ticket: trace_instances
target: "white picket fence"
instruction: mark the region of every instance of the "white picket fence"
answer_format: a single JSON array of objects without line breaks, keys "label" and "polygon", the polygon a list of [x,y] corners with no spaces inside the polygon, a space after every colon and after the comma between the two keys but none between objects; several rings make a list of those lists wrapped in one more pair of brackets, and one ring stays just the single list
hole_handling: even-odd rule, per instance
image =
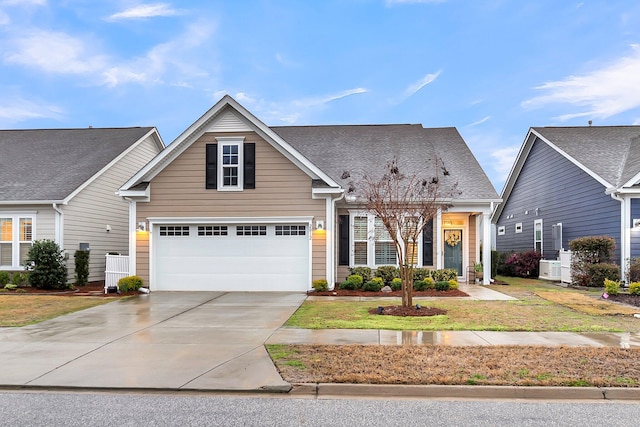
[{"label": "white picket fence", "polygon": [[105,294],[109,287],[117,286],[118,280],[129,275],[129,257],[125,255],[112,255],[106,254],[105,289]]}]

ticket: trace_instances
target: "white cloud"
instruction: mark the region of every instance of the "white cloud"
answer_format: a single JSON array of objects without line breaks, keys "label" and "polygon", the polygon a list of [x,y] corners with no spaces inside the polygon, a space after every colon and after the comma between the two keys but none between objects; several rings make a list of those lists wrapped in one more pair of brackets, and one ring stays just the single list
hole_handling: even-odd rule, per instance
[{"label": "white cloud", "polygon": [[0,105],[0,123],[15,123],[31,119],[48,118],[58,119],[62,117],[63,111],[60,107],[42,102],[25,100],[19,97],[9,99],[4,99]]},{"label": "white cloud", "polygon": [[506,181],[520,149],[520,145],[513,145],[500,148],[491,151],[490,156],[495,160],[492,164],[493,169],[498,173],[497,178],[502,182]]},{"label": "white cloud", "polygon": [[6,62],[39,68],[49,73],[70,74],[84,74],[96,72],[105,66],[106,58],[93,54],[94,49],[87,46],[85,41],[60,32],[42,31],[33,31],[25,36],[14,40],[9,43],[11,47],[5,57]]},{"label": "white cloud", "polygon": [[466,126],[467,127],[471,127],[479,125],[486,122],[491,119],[491,118],[490,114],[489,116],[486,116],[483,118]]},{"label": "white cloud", "polygon": [[535,88],[548,94],[537,96],[522,103],[523,108],[538,108],[550,105],[556,104],[580,107],[581,111],[563,114],[555,118],[564,121],[579,117],[600,118],[607,118],[640,107],[640,45],[632,45],[632,53],[598,69],[586,74],[575,76],[570,76],[562,80],[549,82]]},{"label": "white cloud", "polygon": [[[208,41],[215,30],[215,25],[203,25],[199,22],[194,22],[184,33],[169,41],[155,46],[142,55],[128,59],[117,58],[100,52],[97,42],[70,35],[65,33],[39,30],[28,32],[25,36],[7,41],[3,62],[34,68],[52,74],[83,76],[91,84],[105,85],[112,87],[127,83],[146,84],[157,84],[164,83],[186,87],[190,84],[189,79],[208,77],[210,70],[204,70],[196,65],[202,53],[200,47]],[[210,52],[206,52],[209,59],[213,60],[216,56]]]},{"label": "white cloud", "polygon": [[[292,100],[281,102],[268,102],[262,99],[258,99],[243,92],[237,92],[233,97],[239,102],[251,110],[264,121],[271,124],[279,123],[294,124],[310,113],[324,108],[333,101],[368,92],[367,88],[355,88],[340,92],[316,97],[311,97]],[[213,94],[216,101],[226,93],[226,91],[217,91]]]},{"label": "white cloud", "polygon": [[404,97],[407,98],[413,95],[422,89],[422,88],[436,80],[436,78],[440,75],[441,71],[440,69],[437,73],[430,73],[425,76],[416,82],[410,85],[404,92]]},{"label": "white cloud", "polygon": [[179,15],[181,12],[172,8],[168,3],[157,3],[153,4],[142,4],[123,11],[111,15],[106,19],[113,21],[129,19],[144,19],[154,17],[163,17]]}]

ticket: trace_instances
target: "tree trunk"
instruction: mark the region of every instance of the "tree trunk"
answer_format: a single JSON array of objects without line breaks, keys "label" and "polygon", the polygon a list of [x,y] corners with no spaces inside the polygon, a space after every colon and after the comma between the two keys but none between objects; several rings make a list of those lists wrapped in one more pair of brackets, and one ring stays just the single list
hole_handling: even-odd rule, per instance
[{"label": "tree trunk", "polygon": [[400,274],[402,281],[402,307],[409,307],[413,305],[412,301],[413,291],[413,269],[408,266],[408,265],[404,264],[400,266]]}]

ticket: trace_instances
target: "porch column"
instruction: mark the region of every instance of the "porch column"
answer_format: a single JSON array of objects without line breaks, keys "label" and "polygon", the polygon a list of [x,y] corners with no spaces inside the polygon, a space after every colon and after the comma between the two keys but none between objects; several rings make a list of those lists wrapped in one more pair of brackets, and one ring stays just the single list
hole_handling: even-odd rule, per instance
[{"label": "porch column", "polygon": [[436,269],[443,269],[442,240],[442,210],[438,209],[435,220],[436,228],[435,232],[436,236],[435,242],[436,258]]},{"label": "porch column", "polygon": [[490,213],[483,213],[482,218],[483,246],[482,250],[483,268],[483,285],[490,285],[491,273],[491,228]]}]

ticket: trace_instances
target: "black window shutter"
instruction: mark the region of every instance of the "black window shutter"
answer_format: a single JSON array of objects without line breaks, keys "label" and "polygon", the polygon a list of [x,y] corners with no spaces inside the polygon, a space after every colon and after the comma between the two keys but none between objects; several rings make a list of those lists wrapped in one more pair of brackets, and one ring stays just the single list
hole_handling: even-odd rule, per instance
[{"label": "black window shutter", "polygon": [[339,260],[339,265],[349,265],[349,215],[340,215],[339,218],[339,246],[338,244],[339,254],[338,256]]},{"label": "black window shutter", "polygon": [[427,224],[423,230],[422,251],[423,256],[422,265],[425,266],[433,266],[433,219],[430,219]]},{"label": "black window shutter", "polygon": [[244,149],[244,166],[243,189],[255,189],[255,143],[243,143]]},{"label": "black window shutter", "polygon": [[217,144],[206,144],[206,189],[217,189]]}]

